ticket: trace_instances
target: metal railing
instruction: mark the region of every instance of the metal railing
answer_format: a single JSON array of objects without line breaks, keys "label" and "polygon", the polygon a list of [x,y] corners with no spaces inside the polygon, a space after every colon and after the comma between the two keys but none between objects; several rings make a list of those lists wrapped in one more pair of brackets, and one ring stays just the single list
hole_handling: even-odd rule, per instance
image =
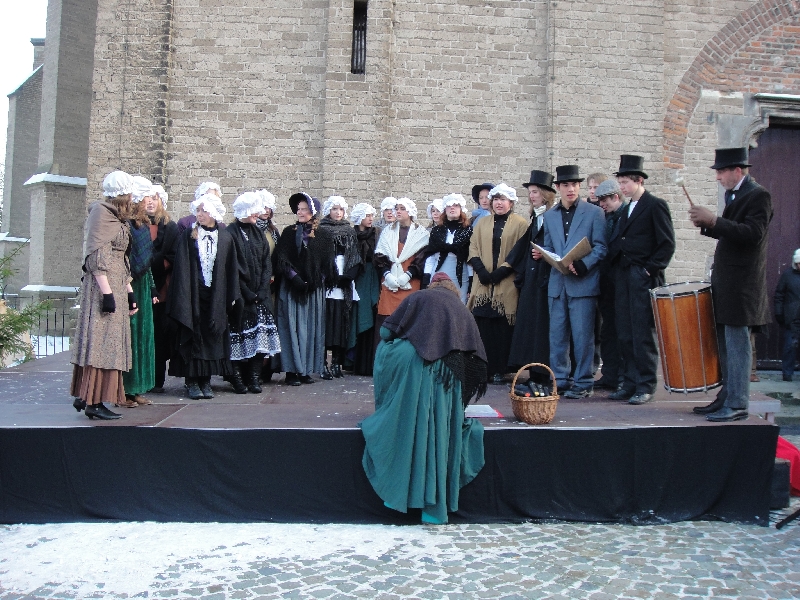
[{"label": "metal railing", "polygon": [[51,307],[41,313],[36,324],[30,331],[31,343],[34,356],[40,358],[68,350],[70,346],[70,340],[75,324],[77,313],[75,309],[79,301],[77,297],[44,297],[22,296],[15,294],[3,294],[7,307],[14,310],[18,310],[32,303],[46,300],[51,303]]}]

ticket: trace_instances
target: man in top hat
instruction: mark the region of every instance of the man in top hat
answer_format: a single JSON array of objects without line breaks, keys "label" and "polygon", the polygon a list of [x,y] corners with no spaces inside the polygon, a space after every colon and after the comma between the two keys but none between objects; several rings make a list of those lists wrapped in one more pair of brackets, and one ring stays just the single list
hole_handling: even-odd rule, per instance
[{"label": "man in top hat", "polygon": [[[591,253],[569,265],[569,274],[565,275],[556,269],[551,270],[548,287],[548,295],[550,302],[550,360],[559,388],[567,390],[564,396],[568,398],[581,398],[593,395],[594,323],[597,297],[599,293],[599,263],[606,256],[605,220],[601,209],[579,198],[581,179],[577,165],[557,166],[555,184],[561,200],[552,209],[544,213],[544,248],[563,257],[585,237],[592,248]],[[570,370],[570,333],[573,343],[575,360],[574,383],[570,390],[568,382]]]},{"label": "man in top hat", "polygon": [[[615,287],[614,282],[615,270],[607,259],[600,264],[600,284],[599,311],[601,316],[600,341],[600,350],[602,362],[602,377],[595,382],[595,387],[616,390],[619,386],[622,373],[622,354],[618,343],[615,312],[616,308]],[[596,186],[595,195],[599,205],[605,213],[605,231],[608,248],[608,256],[616,252],[619,242],[619,222],[622,216],[627,210],[627,204],[616,179],[607,179]]]},{"label": "man in top hat", "polygon": [[769,224],[773,215],[770,193],[749,176],[748,147],[719,149],[715,151],[715,163],[710,167],[716,170],[716,178],[725,191],[725,206],[721,216],[702,206],[693,205],[688,213],[694,225],[701,228],[701,234],[717,239],[711,283],[722,375],[723,389],[709,406],[695,407],[694,412],[707,415],[707,420],[723,422],[744,419],[748,417],[751,350],[750,328],[769,324],[769,303],[766,284],[766,259]]},{"label": "man in top hat", "polygon": [[611,399],[626,400],[632,404],[643,404],[651,401],[656,388],[658,352],[655,337],[655,326],[649,290],[665,284],[664,272],[675,252],[675,236],[670,212],[666,202],[645,190],[644,181],[648,177],[643,168],[643,157],[632,155],[621,155],[619,170],[615,174],[622,192],[630,201],[618,224],[618,240],[615,240],[614,252],[608,256],[615,271],[615,312],[618,340],[624,363],[624,379],[619,389],[610,395]]},{"label": "man in top hat", "polygon": [[473,200],[478,207],[472,211],[471,218],[471,227],[474,227],[478,220],[482,217],[491,214],[490,206],[492,201],[489,198],[489,192],[495,187],[493,183],[488,183],[478,184],[472,187],[471,193]]}]

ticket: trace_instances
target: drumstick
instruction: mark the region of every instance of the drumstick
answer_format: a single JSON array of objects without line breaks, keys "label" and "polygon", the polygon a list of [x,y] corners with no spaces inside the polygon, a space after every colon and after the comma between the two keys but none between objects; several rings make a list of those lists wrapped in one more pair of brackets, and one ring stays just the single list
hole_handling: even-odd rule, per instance
[{"label": "drumstick", "polygon": [[682,189],[691,207],[694,207],[693,201],[691,199],[685,187],[683,178],[678,177],[675,181],[676,185],[680,186]]}]

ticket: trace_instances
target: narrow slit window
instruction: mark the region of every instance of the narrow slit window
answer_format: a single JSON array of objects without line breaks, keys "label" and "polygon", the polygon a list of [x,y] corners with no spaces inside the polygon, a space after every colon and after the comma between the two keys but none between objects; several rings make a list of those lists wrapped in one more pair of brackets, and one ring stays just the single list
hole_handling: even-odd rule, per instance
[{"label": "narrow slit window", "polygon": [[354,4],[353,23],[352,51],[351,62],[351,73],[356,74],[365,74],[366,52],[367,14],[367,0],[355,0]]}]

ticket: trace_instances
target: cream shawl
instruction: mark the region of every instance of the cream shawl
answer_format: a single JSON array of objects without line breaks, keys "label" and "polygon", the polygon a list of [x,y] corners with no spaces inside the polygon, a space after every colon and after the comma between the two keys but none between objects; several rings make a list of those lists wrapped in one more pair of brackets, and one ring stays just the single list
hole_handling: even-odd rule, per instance
[{"label": "cream shawl", "polygon": [[[429,231],[423,227],[412,222],[402,252],[398,255],[400,223],[396,222],[383,229],[374,253],[384,255],[392,261],[391,273],[396,279],[404,273],[402,263],[415,255],[429,244]],[[398,288],[408,290],[412,287],[407,283]]]},{"label": "cream shawl", "polygon": [[[473,279],[472,290],[467,306],[470,311],[476,306],[491,303],[492,308],[507,318],[509,324],[514,325],[519,293],[514,284],[514,277],[510,276],[505,278],[497,285],[483,285],[476,275]],[[477,221],[470,243],[469,260],[476,257],[481,259],[487,271],[492,273],[492,238],[494,226],[494,217],[490,214],[488,219],[484,218]],[[498,266],[510,266],[505,260],[508,254],[517,242],[526,232],[529,224],[527,220],[519,215],[513,213],[509,215],[502,233]]]}]

